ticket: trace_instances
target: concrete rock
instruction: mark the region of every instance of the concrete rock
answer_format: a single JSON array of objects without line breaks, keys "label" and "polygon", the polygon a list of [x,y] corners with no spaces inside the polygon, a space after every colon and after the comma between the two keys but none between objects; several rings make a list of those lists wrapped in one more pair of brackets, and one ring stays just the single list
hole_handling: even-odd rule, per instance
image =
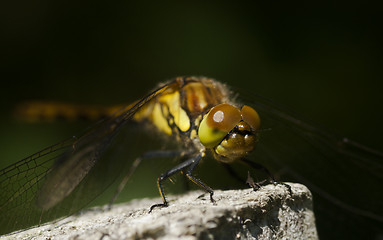
[{"label": "concrete rock", "polygon": [[168,195],[170,206],[166,208],[156,208],[149,215],[148,210],[151,205],[162,202],[160,199],[147,199],[135,200],[125,204],[113,205],[112,210],[106,210],[106,207],[93,208],[85,211],[78,215],[69,217],[56,222],[3,237],[0,239],[101,239],[105,240],[112,239],[318,239],[312,207],[312,196],[309,190],[303,185],[294,183],[287,183],[291,186],[292,196],[284,185],[272,185],[263,186],[257,192],[251,189],[222,191],[216,190],[214,196],[216,204],[210,202],[208,194],[199,191],[177,196]]}]

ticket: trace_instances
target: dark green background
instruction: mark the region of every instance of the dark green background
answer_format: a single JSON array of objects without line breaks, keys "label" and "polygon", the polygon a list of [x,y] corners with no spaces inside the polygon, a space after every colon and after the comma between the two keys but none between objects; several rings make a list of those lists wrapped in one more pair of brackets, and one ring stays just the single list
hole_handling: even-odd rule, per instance
[{"label": "dark green background", "polygon": [[141,97],[160,82],[179,75],[200,75],[212,77],[236,87],[252,91],[282,104],[331,130],[381,150],[383,146],[381,139],[383,133],[382,122],[382,44],[379,7],[366,3],[302,3],[280,2],[253,4],[249,5],[243,2],[221,3],[210,3],[169,1],[130,3],[98,1],[93,2],[61,1],[18,2],[14,1],[0,7],[1,47],[1,72],[0,167],[5,166],[51,144],[78,133],[87,123],[65,123],[29,125],[12,121],[11,114],[12,107],[19,102],[30,99],[55,100],[92,104],[109,104],[130,102]]}]

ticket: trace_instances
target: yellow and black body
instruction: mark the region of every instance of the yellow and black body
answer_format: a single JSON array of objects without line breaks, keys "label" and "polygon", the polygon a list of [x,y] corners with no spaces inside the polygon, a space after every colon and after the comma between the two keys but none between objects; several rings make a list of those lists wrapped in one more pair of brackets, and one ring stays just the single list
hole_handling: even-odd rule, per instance
[{"label": "yellow and black body", "polygon": [[[143,158],[152,158],[157,156],[180,157],[185,161],[159,176],[157,183],[163,202],[152,207],[168,205],[161,182],[176,173],[181,172],[190,180],[210,193],[210,198],[213,203],[213,190],[201,181],[193,176],[192,172],[209,150],[216,160],[225,163],[240,161],[251,167],[263,169],[273,178],[269,172],[258,164],[245,160],[246,155],[252,151],[257,143],[260,124],[260,119],[256,111],[251,107],[235,103],[227,86],[210,78],[200,77],[180,77],[161,85],[156,89],[141,99],[125,106],[99,107],[78,106],[62,103],[55,103],[33,102],[21,105],[16,111],[18,117],[32,121],[61,119],[74,120],[78,118],[82,118],[94,120],[105,117],[97,126],[78,138],[69,140],[44,150],[21,161],[20,164],[27,165],[40,160],[41,155],[48,156],[60,149],[67,149],[45,173],[35,178],[40,184],[36,193],[35,201],[39,209],[46,211],[54,207],[73,192],[97,163],[110,143],[123,126],[132,121],[142,124],[150,124],[163,135],[167,136],[182,144],[184,150],[164,151],[153,151],[143,154],[134,161],[130,169],[116,191],[113,201],[122,189]],[[20,190],[9,196],[8,202],[11,202],[22,195]],[[2,171],[18,173],[17,166],[12,165]]]},{"label": "yellow and black body", "polygon": [[[176,173],[180,173],[197,185],[210,193],[210,199],[213,203],[213,189],[195,177],[194,171],[198,164],[209,154],[227,168],[232,175],[238,179],[244,176],[235,176],[229,164],[236,162],[242,163],[249,167],[262,170],[276,183],[269,171],[257,162],[265,163],[270,167],[284,171],[283,179],[291,177],[309,187],[315,194],[317,204],[321,198],[326,204],[322,209],[330,206],[341,210],[347,218],[350,215],[369,219],[369,223],[383,223],[381,191],[370,191],[379,188],[382,177],[382,153],[345,138],[329,133],[314,125],[302,121],[300,117],[253,93],[241,92],[238,96],[254,108],[235,101],[237,95],[233,95],[227,86],[213,79],[202,77],[180,77],[162,84],[142,98],[130,104],[107,107],[98,107],[81,106],[63,103],[32,102],[21,105],[16,111],[17,117],[31,121],[52,121],[57,119],[76,120],[80,118],[99,121],[79,137],[71,138],[42,150],[5,168],[0,170],[0,234],[32,226],[75,213],[86,206],[120,178],[121,182],[117,187],[113,202],[142,161],[149,158],[174,158],[181,161],[158,177],[157,184],[163,202],[149,208],[168,206],[162,183]],[[180,144],[180,148],[165,150],[161,139],[161,145],[156,145],[152,137],[166,137]],[[256,147],[256,162],[247,160],[248,156]],[[261,186],[248,178],[248,184],[256,190]],[[359,193],[363,198],[355,198],[356,185]],[[261,131],[268,129],[260,141]],[[149,132],[149,140],[141,131]],[[151,134],[153,129],[160,134]],[[281,183],[289,189],[289,185]]]},{"label": "yellow and black body", "polygon": [[158,179],[158,187],[164,203],[154,206],[166,206],[167,202],[162,187],[161,182],[173,174],[182,170],[191,181],[200,186],[210,193],[212,202],[213,190],[201,181],[193,177],[192,172],[195,167],[198,163],[205,155],[206,149],[211,150],[215,158],[219,161],[227,163],[243,158],[254,149],[257,141],[257,136],[260,125],[260,119],[256,111],[252,108],[248,106],[240,106],[230,101],[230,93],[226,86],[216,81],[206,78],[187,77],[185,78],[181,77],[172,82],[167,84],[159,89],[165,89],[157,96],[149,101],[134,115],[133,119],[139,122],[148,120],[159,130],[167,135],[172,136],[185,145],[188,150],[189,159],[167,172],[161,175]]}]

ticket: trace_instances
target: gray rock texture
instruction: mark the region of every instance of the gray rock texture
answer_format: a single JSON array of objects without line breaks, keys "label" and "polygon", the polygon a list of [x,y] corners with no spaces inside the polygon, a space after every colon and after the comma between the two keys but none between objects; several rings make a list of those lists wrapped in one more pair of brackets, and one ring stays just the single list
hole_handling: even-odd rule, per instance
[{"label": "gray rock texture", "polygon": [[280,185],[269,185],[261,187],[257,192],[251,189],[241,190],[215,191],[214,197],[217,203],[211,203],[208,194],[199,191],[177,196],[168,195],[170,206],[166,208],[156,208],[149,215],[148,210],[151,205],[162,202],[160,199],[147,199],[135,200],[125,204],[113,205],[112,209],[108,210],[104,207],[94,208],[85,211],[80,214],[14,234],[1,237],[0,239],[99,239],[107,240],[112,239],[256,239],[318,239],[312,207],[312,196],[309,190],[303,185],[294,183],[288,183],[291,187],[292,192],[291,196],[286,186]]}]

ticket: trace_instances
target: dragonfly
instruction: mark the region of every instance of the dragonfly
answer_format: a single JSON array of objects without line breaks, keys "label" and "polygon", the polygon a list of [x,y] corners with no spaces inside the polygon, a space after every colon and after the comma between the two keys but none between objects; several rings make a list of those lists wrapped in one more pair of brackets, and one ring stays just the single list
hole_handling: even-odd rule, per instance
[{"label": "dragonfly", "polygon": [[[380,184],[383,179],[383,154],[348,139],[331,134],[303,121],[298,117],[275,104],[253,93],[242,91],[238,95],[226,85],[210,78],[202,77],[179,77],[160,85],[153,91],[131,104],[111,107],[84,113],[86,108],[77,108],[68,114],[66,105],[61,106],[62,111],[47,106],[47,113],[51,113],[51,117],[57,116],[72,118],[80,112],[91,118],[107,117],[78,137],[73,137],[49,147],[7,167],[0,171],[0,233],[2,234],[40,224],[75,213],[84,207],[106,189],[124,172],[122,179],[116,189],[111,201],[113,202],[142,161],[153,158],[174,158],[179,161],[175,166],[158,177],[157,184],[163,202],[150,206],[150,211],[169,205],[163,186],[165,180],[180,172],[189,180],[209,193],[210,202],[214,202],[214,192],[212,188],[194,175],[195,169],[203,159],[211,158],[216,160],[221,164],[236,178],[241,179],[230,166],[239,162],[250,168],[262,169],[273,182],[277,182],[264,165],[279,169],[281,178],[300,182],[306,185],[314,194],[314,200],[324,205],[314,203],[315,211],[320,213],[325,210],[324,218],[317,218],[320,237],[326,235],[328,228],[324,223],[329,222],[332,228],[339,227],[339,234],[345,228],[365,223],[371,228],[371,236],[382,234],[383,213],[382,191]],[[150,148],[143,150],[139,140],[142,132],[157,132],[149,137],[164,139],[171,139],[178,146],[171,149],[150,149],[152,144],[145,144]],[[143,153],[134,153],[133,149],[140,149]],[[356,193],[365,197],[355,197]]]}]

